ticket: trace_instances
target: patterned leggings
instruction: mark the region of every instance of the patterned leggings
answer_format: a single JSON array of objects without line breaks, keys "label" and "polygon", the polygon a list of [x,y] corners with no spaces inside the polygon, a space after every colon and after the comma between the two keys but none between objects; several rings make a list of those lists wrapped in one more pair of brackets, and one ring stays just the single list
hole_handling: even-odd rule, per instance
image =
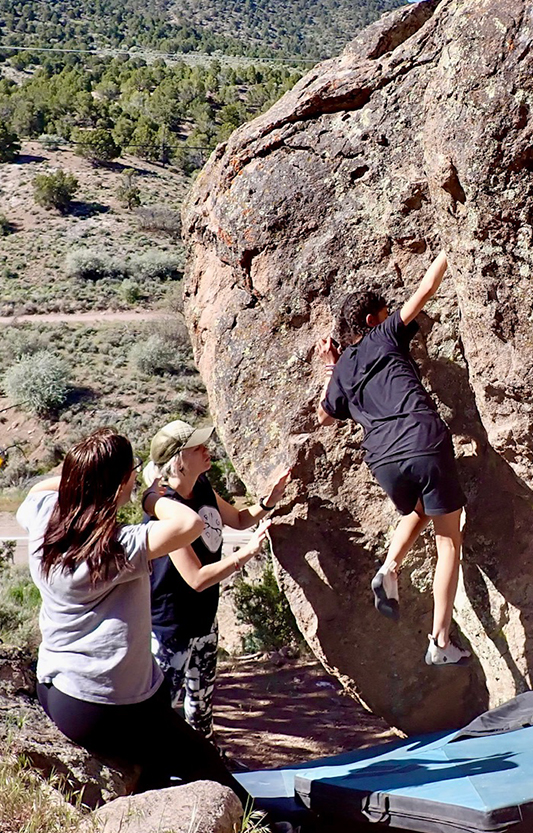
[{"label": "patterned leggings", "polygon": [[215,619],[210,633],[204,636],[191,638],[182,642],[174,639],[164,643],[156,633],[152,633],[152,651],[170,686],[173,707],[177,708],[184,694],[184,712],[187,722],[205,737],[209,739],[213,736],[213,725],[212,704],[216,670],[218,639],[218,626]]}]

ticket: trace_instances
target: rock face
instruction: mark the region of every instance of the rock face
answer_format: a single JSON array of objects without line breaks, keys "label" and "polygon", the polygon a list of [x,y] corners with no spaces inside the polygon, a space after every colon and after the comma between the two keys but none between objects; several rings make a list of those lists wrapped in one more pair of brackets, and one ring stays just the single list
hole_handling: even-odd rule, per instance
[{"label": "rock face", "polygon": [[[267,113],[241,128],[215,152],[197,181],[183,215],[190,255],[185,296],[187,318],[217,427],[237,470],[251,491],[261,495],[275,465],[294,465],[294,479],[271,532],[278,574],[302,630],[318,657],[356,690],[372,709],[408,732],[458,725],[474,714],[529,687],[533,644],[533,329],[533,8],[528,0],[431,0],[397,10],[366,30],[339,57],[317,66]],[[449,253],[450,269],[441,289],[420,317],[421,333],[414,351],[426,383],[454,435],[462,481],[469,498],[464,554],[464,581],[457,601],[456,621],[477,657],[469,668],[429,670],[422,661],[431,620],[431,579],[436,554],[427,533],[406,562],[400,579],[402,622],[396,627],[374,612],[368,590],[377,559],[381,560],[398,517],[362,462],[360,430],[352,423],[319,429],[314,415],[324,377],[312,350],[317,338],[332,331],[339,306],[347,291],[379,287],[393,308],[408,296],[441,246]]]}]

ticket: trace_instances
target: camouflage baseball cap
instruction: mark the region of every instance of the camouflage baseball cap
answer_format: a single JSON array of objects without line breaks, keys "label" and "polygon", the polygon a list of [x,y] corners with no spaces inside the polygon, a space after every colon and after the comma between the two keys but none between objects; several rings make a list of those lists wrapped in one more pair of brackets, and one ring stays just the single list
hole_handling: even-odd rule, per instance
[{"label": "camouflage baseball cap", "polygon": [[187,423],[181,420],[175,420],[162,427],[152,439],[150,455],[154,463],[159,466],[166,464],[171,458],[184,448],[190,448],[202,445],[208,441],[214,430],[213,426],[195,429]]}]

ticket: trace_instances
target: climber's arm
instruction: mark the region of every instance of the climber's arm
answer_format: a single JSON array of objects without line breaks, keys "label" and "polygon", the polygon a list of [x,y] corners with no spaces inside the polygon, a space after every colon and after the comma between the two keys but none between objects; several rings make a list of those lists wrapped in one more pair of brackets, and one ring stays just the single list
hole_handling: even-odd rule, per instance
[{"label": "climber's arm", "polygon": [[400,311],[400,317],[405,325],[409,324],[421,311],[427,302],[437,291],[441,283],[447,267],[447,258],[443,250],[432,263],[428,269],[415,292],[403,306]]}]

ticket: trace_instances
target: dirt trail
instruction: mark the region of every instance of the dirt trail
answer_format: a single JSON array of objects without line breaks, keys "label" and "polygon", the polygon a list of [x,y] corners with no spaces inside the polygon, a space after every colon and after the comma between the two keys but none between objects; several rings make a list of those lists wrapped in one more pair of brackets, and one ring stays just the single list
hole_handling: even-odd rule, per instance
[{"label": "dirt trail", "polygon": [[314,659],[289,660],[281,664],[266,658],[248,659],[229,658],[220,663],[215,694],[215,729],[222,748],[231,756],[253,769],[289,765],[398,739],[399,735],[380,718],[367,711],[356,701],[344,692],[339,682],[327,674],[322,666]]},{"label": "dirt trail", "polygon": [[98,311],[83,313],[62,313],[32,314],[15,316],[0,316],[0,324],[9,325],[19,323],[96,323],[119,322],[140,322],[152,320],[160,320],[170,315],[162,311],[144,310],[142,311]]}]

